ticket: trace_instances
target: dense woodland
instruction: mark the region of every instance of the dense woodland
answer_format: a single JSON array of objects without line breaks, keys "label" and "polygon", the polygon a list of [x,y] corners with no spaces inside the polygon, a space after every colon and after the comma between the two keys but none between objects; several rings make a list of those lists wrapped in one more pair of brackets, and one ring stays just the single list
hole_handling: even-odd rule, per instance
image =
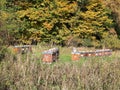
[{"label": "dense woodland", "polygon": [[6,45],[27,44],[32,44],[45,42],[46,43],[55,44],[65,46],[75,45],[76,46],[92,46],[97,47],[106,46],[112,48],[119,48],[120,28],[120,0],[1,0],[0,3],[0,44],[2,45]]}]

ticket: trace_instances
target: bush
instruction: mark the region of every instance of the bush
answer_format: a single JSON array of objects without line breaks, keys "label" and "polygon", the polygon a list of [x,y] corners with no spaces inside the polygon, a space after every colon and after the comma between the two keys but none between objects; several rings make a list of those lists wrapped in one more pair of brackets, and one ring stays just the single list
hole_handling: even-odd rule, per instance
[{"label": "bush", "polygon": [[1,61],[4,57],[5,59],[5,56],[7,52],[7,48],[6,48],[2,46],[1,48],[0,46],[0,59]]},{"label": "bush", "polygon": [[82,41],[82,45],[86,47],[92,47],[93,45],[92,40],[90,39],[83,39]]},{"label": "bush", "polygon": [[117,37],[117,36],[110,35],[108,36],[102,40],[101,39],[101,43],[102,47],[114,49],[120,49],[120,41]]}]

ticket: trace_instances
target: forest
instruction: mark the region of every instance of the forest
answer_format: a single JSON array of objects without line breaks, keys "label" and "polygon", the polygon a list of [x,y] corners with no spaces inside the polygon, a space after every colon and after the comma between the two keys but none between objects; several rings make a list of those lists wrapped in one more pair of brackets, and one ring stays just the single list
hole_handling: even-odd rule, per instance
[{"label": "forest", "polygon": [[0,44],[3,45],[9,45],[28,44],[47,43],[49,44],[65,46],[86,46],[101,47],[116,48],[120,48],[119,44],[120,32],[120,1],[118,0],[65,0],[1,0],[0,3],[1,8],[0,11]]}]

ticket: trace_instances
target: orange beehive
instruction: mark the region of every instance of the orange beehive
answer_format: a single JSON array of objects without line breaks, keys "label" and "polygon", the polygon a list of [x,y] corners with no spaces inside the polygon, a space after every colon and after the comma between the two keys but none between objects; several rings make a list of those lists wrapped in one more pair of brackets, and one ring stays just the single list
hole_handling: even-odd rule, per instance
[{"label": "orange beehive", "polygon": [[51,63],[57,61],[59,58],[59,49],[57,48],[53,48],[48,50],[47,50],[43,52],[43,56],[42,61],[46,63]]},{"label": "orange beehive", "polygon": [[72,60],[74,61],[79,60],[80,54],[78,53],[72,53]]},{"label": "orange beehive", "polygon": [[18,47],[14,47],[13,49],[15,53],[20,53],[21,49]]},{"label": "orange beehive", "polygon": [[42,61],[45,62],[49,63],[53,62],[53,58],[52,54],[44,54],[43,57]]}]

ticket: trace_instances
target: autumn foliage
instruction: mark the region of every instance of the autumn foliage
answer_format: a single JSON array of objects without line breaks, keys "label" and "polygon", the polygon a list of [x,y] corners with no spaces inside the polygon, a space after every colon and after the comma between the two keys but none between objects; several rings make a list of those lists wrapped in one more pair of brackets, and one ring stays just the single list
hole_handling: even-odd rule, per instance
[{"label": "autumn foliage", "polygon": [[30,44],[34,41],[39,42],[37,43],[44,42],[63,45],[70,45],[72,42],[77,41],[76,45],[83,45],[84,40],[89,40],[93,42],[92,46],[99,44],[100,41],[105,38],[110,34],[112,28],[115,31],[117,36],[119,36],[119,28],[118,30],[119,24],[119,17],[118,19],[119,14],[117,14],[119,10],[118,8],[114,9],[112,8],[119,4],[119,3],[115,2],[112,5],[112,1],[90,0],[2,0],[1,7],[2,5],[1,14],[0,18],[5,18],[4,20],[6,28],[9,32],[10,37],[12,37],[13,42],[15,42],[21,44]]}]

